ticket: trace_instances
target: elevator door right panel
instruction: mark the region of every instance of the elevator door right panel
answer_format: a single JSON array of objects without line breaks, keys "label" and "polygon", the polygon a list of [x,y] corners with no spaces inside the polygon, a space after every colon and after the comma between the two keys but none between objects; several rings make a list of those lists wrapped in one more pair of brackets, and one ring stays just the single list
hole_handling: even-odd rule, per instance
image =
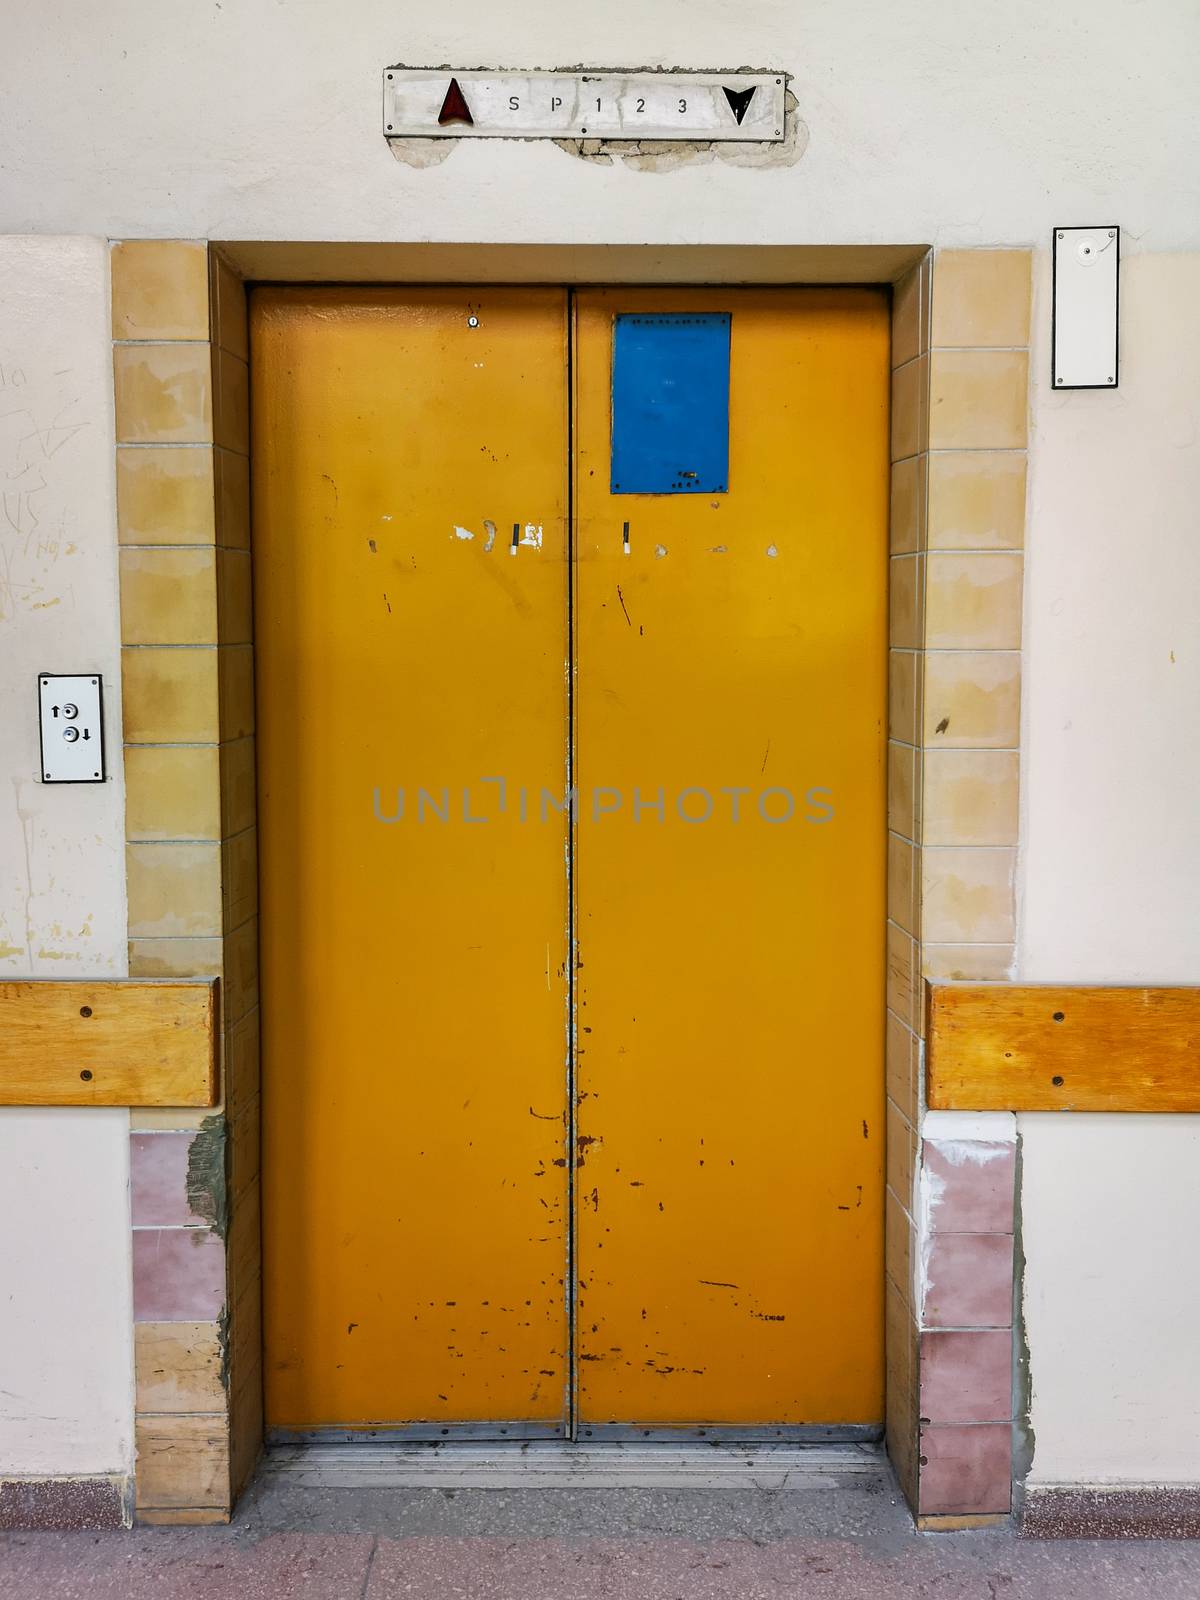
[{"label": "elevator door right panel", "polygon": [[[884,941],[889,317],[884,293],[851,290],[590,291],[577,297],[574,749],[580,806],[575,843],[577,1076],[577,1403],[582,1436],[605,1427],[876,1425],[883,1410]],[[728,481],[694,493],[686,460],[666,493],[634,492],[612,481],[613,408],[630,402],[611,382],[616,317],[728,313]]]}]

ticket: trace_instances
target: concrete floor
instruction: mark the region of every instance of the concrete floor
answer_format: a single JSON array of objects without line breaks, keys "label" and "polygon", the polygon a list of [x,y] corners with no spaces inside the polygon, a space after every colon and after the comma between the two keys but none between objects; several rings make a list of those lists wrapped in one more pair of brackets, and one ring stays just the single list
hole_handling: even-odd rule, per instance
[{"label": "concrete floor", "polygon": [[1007,1528],[967,1534],[918,1535],[886,1471],[779,1489],[476,1489],[314,1488],[281,1474],[262,1474],[228,1528],[142,1529],[127,1533],[12,1533],[0,1535],[1,1600],[164,1600],[402,1600],[815,1600],[928,1596],[932,1600],[1137,1600],[1195,1600],[1200,1594],[1200,1542],[1022,1542]]}]

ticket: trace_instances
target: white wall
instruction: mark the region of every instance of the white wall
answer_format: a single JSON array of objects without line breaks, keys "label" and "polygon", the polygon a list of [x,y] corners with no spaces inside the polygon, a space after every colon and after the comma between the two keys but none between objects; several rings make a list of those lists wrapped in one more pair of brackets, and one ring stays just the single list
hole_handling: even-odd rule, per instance
[{"label": "white wall", "polygon": [[1200,1483],[1200,1376],[1197,1356],[1200,1304],[1197,1226],[1200,1215],[1200,1118],[1188,1116],[1026,1115],[1018,1118],[1023,1158],[1022,1206],[1026,1267],[1024,1294],[1032,1385],[1031,1423],[1036,1438],[1030,1484]]},{"label": "white wall", "polygon": [[[1054,393],[1046,385],[1047,269],[1043,261],[1028,540],[1019,973],[1025,980],[1163,984],[1200,981],[1200,256],[1142,255],[1123,267],[1121,381],[1119,392]],[[1200,1117],[1022,1116],[1025,1297],[1032,1370],[1035,1482],[1200,1481]]]},{"label": "white wall", "polygon": [[[95,239],[0,238],[0,776],[0,977],[121,974],[126,970],[123,813],[107,248]],[[0,1476],[127,1470],[131,1459],[131,1334],[127,1111],[4,1109],[0,1122]],[[36,674],[39,670],[103,672],[111,780],[101,786],[49,786],[39,782]]]},{"label": "white wall", "polygon": [[[201,5],[179,0],[42,0],[7,8],[0,80],[6,106],[2,227],[14,231],[302,239],[1018,243],[1045,239],[1055,222],[1117,220],[1156,250],[1200,245],[1200,170],[1192,105],[1200,70],[1200,15],[1190,0],[1010,0],[1002,6],[941,0],[771,0],[732,8],[726,0],[612,0],[592,7],[549,0],[462,0],[454,6],[355,0],[342,4],[241,0]],[[417,172],[392,160],[381,134],[381,69],[399,60],[414,65],[651,65],[779,67],[791,72],[809,144],[797,166],[754,173],[721,161],[661,175],[579,162],[548,144],[472,141],[442,164]]]}]

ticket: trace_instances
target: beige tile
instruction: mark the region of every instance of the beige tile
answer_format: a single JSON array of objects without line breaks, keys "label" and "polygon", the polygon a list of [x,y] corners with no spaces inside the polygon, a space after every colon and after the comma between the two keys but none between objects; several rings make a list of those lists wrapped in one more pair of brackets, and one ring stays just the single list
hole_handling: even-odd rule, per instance
[{"label": "beige tile", "polygon": [[214,439],[219,446],[234,451],[249,452],[249,396],[247,363],[217,346],[213,353],[214,377]]},{"label": "beige tile", "polygon": [[261,1106],[259,1097],[255,1097],[230,1124],[229,1191],[232,1203],[236,1204],[250,1184],[258,1180],[260,1165]]},{"label": "beige tile", "polygon": [[911,1385],[916,1353],[916,1327],[910,1304],[912,1296],[912,1257],[915,1252],[915,1228],[910,1217],[897,1202],[901,1215],[891,1223],[892,1228],[901,1221],[914,1231],[906,1240],[897,1235],[885,1236],[885,1256],[888,1280],[885,1286],[885,1338],[888,1385],[906,1388]]},{"label": "beige tile", "polygon": [[246,1382],[251,1380],[254,1372],[261,1364],[263,1352],[262,1326],[262,1275],[254,1275],[241,1290],[233,1306],[230,1331],[230,1369],[231,1393],[236,1396]]},{"label": "beige tile", "polygon": [[[214,1108],[131,1107],[130,1112],[130,1128],[136,1131],[188,1131],[200,1128],[214,1113]],[[187,941],[173,941],[179,943]]]},{"label": "beige tile", "polygon": [[888,890],[887,909],[888,917],[915,937],[919,937],[920,929],[917,914],[916,852],[912,844],[894,834],[888,834]]},{"label": "beige tile", "polygon": [[262,1421],[263,1417],[262,1366],[261,1359],[252,1377],[239,1386],[232,1397],[231,1420],[231,1479],[235,1496],[241,1493],[251,1480],[263,1451]]},{"label": "beige tile", "polygon": [[122,446],[117,451],[117,495],[119,540],[124,544],[212,544],[215,537],[213,450],[203,446]]},{"label": "beige tile", "polygon": [[[137,937],[128,941],[129,976],[134,977],[156,978],[206,976],[221,976],[223,967],[224,947],[221,937],[186,938],[162,937],[145,938]],[[211,1114],[211,1110],[196,1111],[198,1121]]]},{"label": "beige tile", "polygon": [[1032,255],[1028,250],[946,250],[937,252],[934,260],[932,286],[932,341],[935,346],[1025,346],[1029,344],[1032,277]]},{"label": "beige tile", "polygon": [[260,1091],[259,1030],[259,1013],[257,1009],[248,1012],[227,1030],[224,1054],[225,1064],[225,1099],[229,1117],[237,1117]]},{"label": "beige tile", "polygon": [[113,352],[117,441],[121,443],[211,443],[213,410],[210,353],[206,343],[150,345],[117,345]]},{"label": "beige tile", "polygon": [[1018,652],[988,651],[934,651],[925,656],[924,732],[923,741],[929,748],[1015,748],[1019,743],[1021,680],[1021,658]]},{"label": "beige tile", "polygon": [[134,1520],[136,1526],[160,1527],[182,1527],[226,1525],[231,1521],[230,1507],[212,1508],[182,1507],[176,1508],[153,1507],[137,1507]]},{"label": "beige tile", "polygon": [[928,439],[931,450],[1024,449],[1027,440],[1028,354],[1023,351],[938,350],[930,354]]},{"label": "beige tile", "polygon": [[889,622],[890,642],[893,647],[914,649],[921,647],[923,632],[924,566],[925,558],[920,555],[893,556],[889,562],[890,585],[889,590]]},{"label": "beige tile", "polygon": [[923,547],[924,515],[924,486],[927,455],[906,458],[893,464],[891,480],[890,524],[890,547],[892,555],[914,552]]},{"label": "beige tile", "polygon": [[230,1507],[217,1508],[173,1507],[150,1507],[140,1508],[135,1505],[131,1525],[136,1528],[175,1528],[221,1526],[228,1526],[232,1519]]},{"label": "beige tile", "polygon": [[255,1360],[242,1362],[236,1369],[238,1376],[234,1378],[234,1369],[231,1368],[231,1423],[235,1426],[247,1426],[255,1433],[257,1445],[261,1450],[263,1414],[263,1358],[260,1333],[260,1348]]},{"label": "beige tile", "polygon": [[217,638],[216,550],[212,549],[153,549],[124,547],[119,554],[121,594],[122,637],[124,644],[142,645],[216,644]]},{"label": "beige tile", "polygon": [[213,306],[213,338],[223,348],[243,360],[248,360],[248,329],[245,285],[215,250],[211,254],[211,290]]},{"label": "beige tile", "polygon": [[260,1183],[252,1182],[239,1196],[236,1204],[232,1204],[228,1248],[229,1291],[233,1304],[237,1304],[262,1272]]},{"label": "beige tile", "polygon": [[928,459],[927,500],[927,543],[930,548],[957,549],[1022,549],[1024,542],[1027,458],[1023,451],[950,451],[933,453]]},{"label": "beige tile", "polygon": [[925,604],[925,642],[929,650],[1017,650],[1021,646],[1023,558],[1019,553],[957,553],[939,552],[926,555]]},{"label": "beige tile", "polygon": [[218,631],[221,644],[250,644],[253,638],[251,572],[251,558],[248,551],[219,549],[217,553],[218,597]]},{"label": "beige tile", "polygon": [[253,1384],[248,1382],[239,1387],[232,1398],[231,1421],[231,1480],[235,1498],[242,1493],[252,1479],[263,1452],[262,1422],[263,1418],[262,1371],[261,1360]]},{"label": "beige tile", "polygon": [[892,375],[891,398],[891,457],[893,461],[917,454],[927,448],[929,427],[929,356],[923,355],[896,369]]},{"label": "beige tile", "polygon": [[915,841],[917,818],[915,779],[917,764],[917,753],[912,746],[891,741],[888,750],[888,830]]},{"label": "beige tile", "polygon": [[[237,1426],[247,1425],[261,1437],[262,1423],[262,1380],[263,1352],[260,1326],[258,1333],[258,1350],[251,1356],[250,1352],[235,1364],[231,1361],[231,1421]],[[243,1297],[248,1299],[250,1291],[246,1291]]]},{"label": "beige tile", "polygon": [[902,1492],[915,1503],[917,1488],[916,1464],[918,1448],[917,1406],[914,1398],[917,1390],[917,1355],[918,1337],[910,1303],[912,1297],[911,1270],[907,1291],[897,1287],[890,1270],[885,1282],[886,1424],[886,1448]]},{"label": "beige tile", "polygon": [[916,1150],[916,1135],[913,1128],[892,1100],[888,1100],[886,1106],[886,1153],[887,1185],[906,1206],[911,1206]]},{"label": "beige tile", "polygon": [[890,921],[887,926],[886,955],[886,995],[888,1008],[906,1024],[911,1027],[914,1014],[915,986],[917,982],[915,960],[915,941],[907,932]]},{"label": "beige tile", "polygon": [[[885,1200],[885,1257],[887,1277],[899,1295],[905,1308],[911,1307],[913,1295],[913,1259],[915,1248],[915,1228],[910,1215],[899,1197],[889,1188]],[[892,1358],[889,1352],[889,1365]]]},{"label": "beige tile", "polygon": [[126,806],[126,837],[131,841],[196,840],[219,840],[221,836],[219,751],[216,746],[166,746],[140,745],[127,747],[125,754]]},{"label": "beige tile", "polygon": [[889,733],[891,738],[915,744],[918,738],[921,667],[922,656],[914,651],[891,649],[889,653]]},{"label": "beige tile", "polygon": [[902,1496],[910,1511],[915,1513],[918,1502],[919,1444],[918,1406],[916,1399],[917,1380],[915,1374],[907,1389],[889,1379],[886,1397],[885,1422],[885,1448]]},{"label": "beige tile", "polygon": [[935,981],[963,981],[980,982],[1005,980],[1011,977],[1014,954],[1013,945],[1006,944],[926,944],[922,950],[924,976]]},{"label": "beige tile", "polygon": [[1004,943],[1012,941],[1014,930],[1013,890],[1015,851],[1009,848],[950,848],[928,848],[922,851],[922,919],[925,939],[932,943]]},{"label": "beige tile", "polygon": [[221,934],[220,846],[216,843],[181,844],[130,844],[126,851],[129,932],[131,938],[195,938]]},{"label": "beige tile", "polygon": [[258,924],[256,918],[227,934],[225,943],[224,1014],[231,1025],[258,1006]]},{"label": "beige tile", "polygon": [[926,846],[957,845],[1009,845],[1018,842],[1018,756],[1015,751],[993,750],[929,750],[924,753],[922,839]]},{"label": "beige tile", "polygon": [[224,922],[226,930],[237,928],[257,914],[257,831],[252,827],[222,842],[222,879]]},{"label": "beige tile", "polygon": [[928,260],[908,272],[893,288],[892,325],[892,364],[894,369],[928,350]]},{"label": "beige tile", "polygon": [[915,1034],[900,1017],[889,1011],[886,1020],[886,1093],[915,1127],[919,1101],[918,1096],[917,1047]]},{"label": "beige tile", "polygon": [[[914,979],[914,1020],[913,1024],[914,1040],[914,1082],[919,1085],[922,1081],[921,1076],[925,1036],[927,1023],[924,979],[918,972]],[[911,1120],[917,1125],[917,1120],[914,1116]],[[918,957],[922,946],[918,945]]]},{"label": "beige tile", "polygon": [[250,546],[250,496],[249,461],[247,457],[219,447],[215,452],[217,524],[217,542],[226,547],[249,550]]},{"label": "beige tile", "polygon": [[222,647],[219,653],[219,684],[222,738],[227,741],[247,737],[254,732],[254,703],[253,650],[251,646],[231,645]]},{"label": "beige tile", "polygon": [[189,648],[127,647],[122,653],[123,732],[127,744],[215,742],[219,738],[217,652],[212,646]]},{"label": "beige tile", "polygon": [[113,339],[122,340],[207,340],[209,336],[209,301],[207,247],[203,241],[131,240],[114,243],[111,253]]},{"label": "beige tile", "polygon": [[136,1408],[139,1413],[179,1413],[220,1411],[227,1401],[222,1382],[222,1353],[219,1324],[212,1321],[193,1322],[143,1322],[134,1324],[136,1395]]},{"label": "beige tile", "polygon": [[256,799],[255,744],[253,738],[242,738],[221,746],[222,835],[226,837],[238,835],[254,825],[256,818]]},{"label": "beige tile", "polygon": [[136,1427],[136,1500],[138,1511],[155,1508],[227,1508],[229,1504],[228,1420],[224,1411],[207,1414],[151,1417],[138,1420]]}]

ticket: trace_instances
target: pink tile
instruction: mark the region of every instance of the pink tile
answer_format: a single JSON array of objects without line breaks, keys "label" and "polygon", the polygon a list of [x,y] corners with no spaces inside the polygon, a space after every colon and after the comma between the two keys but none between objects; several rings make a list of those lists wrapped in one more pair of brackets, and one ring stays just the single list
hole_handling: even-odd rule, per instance
[{"label": "pink tile", "polygon": [[930,1426],[922,1428],[920,1438],[919,1511],[923,1514],[970,1513],[1008,1513],[1011,1504],[1012,1432],[1010,1423],[958,1427]]},{"label": "pink tile", "polygon": [[189,1152],[194,1136],[193,1132],[135,1132],[130,1138],[131,1218],[134,1226],[158,1226],[191,1224],[202,1220],[191,1213],[186,1192]]},{"label": "pink tile", "polygon": [[225,1247],[219,1236],[206,1228],[147,1228],[133,1231],[133,1293],[135,1321],[211,1320],[219,1316],[225,1302]]},{"label": "pink tile", "polygon": [[1011,1335],[1010,1330],[924,1331],[920,1343],[920,1415],[923,1422],[938,1423],[1001,1422],[1012,1418]]},{"label": "pink tile", "polygon": [[1012,1233],[1016,1154],[1012,1143],[959,1140],[940,1142],[925,1140],[923,1160],[931,1186],[930,1226],[932,1231]]},{"label": "pink tile", "polygon": [[930,1244],[922,1325],[928,1328],[1005,1328],[1012,1325],[1013,1236],[1000,1233],[965,1234],[934,1233]]}]

